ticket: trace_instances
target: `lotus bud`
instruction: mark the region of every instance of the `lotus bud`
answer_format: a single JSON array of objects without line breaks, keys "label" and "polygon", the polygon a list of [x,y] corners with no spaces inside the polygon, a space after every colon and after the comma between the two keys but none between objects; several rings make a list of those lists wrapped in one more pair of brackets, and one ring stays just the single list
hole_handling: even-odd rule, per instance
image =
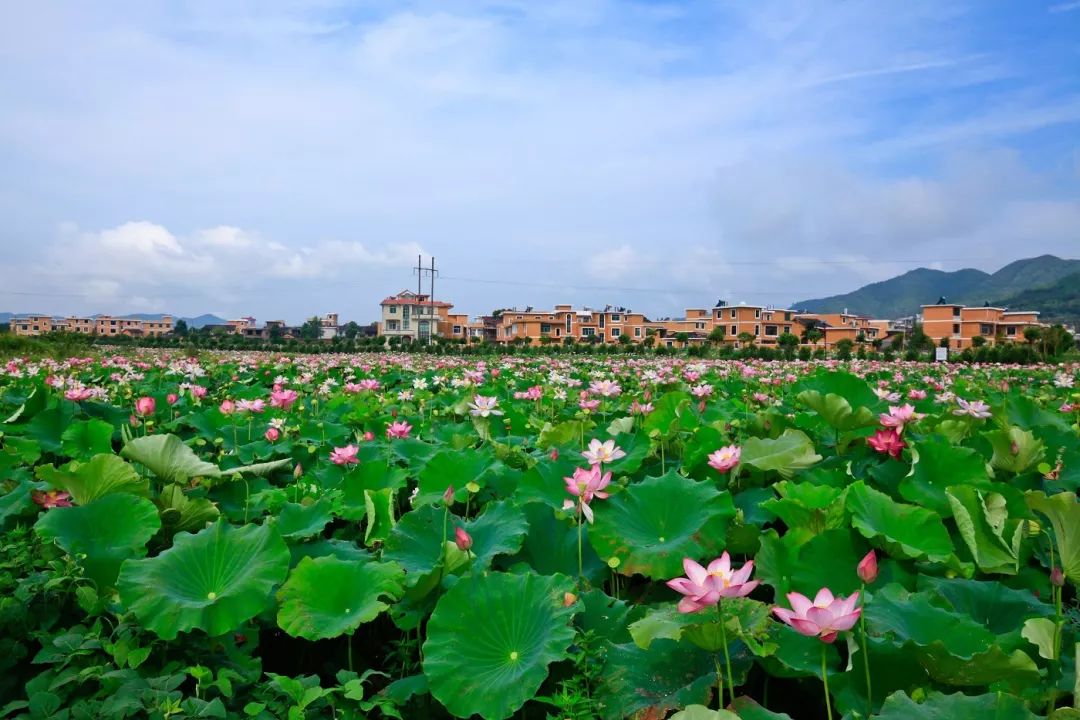
[{"label": "lotus bud", "polygon": [[1061,568],[1059,567],[1054,567],[1050,575],[1051,583],[1056,587],[1063,587],[1065,583],[1065,577]]},{"label": "lotus bud", "polygon": [[878,567],[875,550],[870,550],[858,564],[857,571],[859,578],[866,584],[870,584],[874,582],[878,575]]},{"label": "lotus bud", "polygon": [[397,410],[396,408],[391,410],[391,416],[396,419],[397,415],[398,415]]},{"label": "lotus bud", "polygon": [[559,453],[557,448],[553,448],[550,453],[550,457],[552,461],[554,461],[558,460],[559,454]]},{"label": "lotus bud", "polygon": [[1011,454],[1015,456],[1019,454],[1020,449],[1017,442],[1013,441],[1010,445],[1010,450]]},{"label": "lotus bud", "polygon": [[454,498],[454,488],[451,484],[444,492],[443,496],[442,496],[444,504],[448,505],[452,503]]},{"label": "lotus bud", "polygon": [[137,415],[144,416],[150,415],[154,413],[156,408],[156,402],[153,397],[146,396],[138,398],[135,402],[135,412]]},{"label": "lotus bud", "polygon": [[578,598],[575,594],[570,592],[565,592],[563,598],[563,607],[569,607],[576,603]]},{"label": "lotus bud", "polygon": [[265,431],[264,436],[267,441],[272,442],[276,442],[280,437],[280,431],[274,427],[270,427]]},{"label": "lotus bud", "polygon": [[375,437],[373,432],[371,431],[366,431],[362,436],[364,441],[370,441],[374,440]]},{"label": "lotus bud", "polygon": [[471,537],[461,526],[455,528],[455,543],[459,550],[464,551],[470,550],[473,544],[473,541]]},{"label": "lotus bud", "polygon": [[175,393],[169,393],[166,397],[167,403],[171,405],[175,404],[179,400],[179,396]]},{"label": "lotus bud", "polygon": [[302,477],[304,472],[301,464],[297,463],[294,468],[293,473],[294,479],[298,480]]}]

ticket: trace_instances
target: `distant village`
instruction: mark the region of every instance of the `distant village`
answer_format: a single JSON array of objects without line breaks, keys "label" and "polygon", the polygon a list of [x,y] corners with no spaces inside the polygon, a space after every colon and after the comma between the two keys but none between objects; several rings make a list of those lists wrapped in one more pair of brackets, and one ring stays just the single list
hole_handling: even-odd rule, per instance
[{"label": "distant village", "polygon": [[[507,307],[476,318],[452,312],[454,304],[422,293],[404,290],[381,301],[378,321],[369,324],[341,323],[337,312],[310,319],[301,326],[290,326],[278,319],[259,323],[253,316],[200,327],[198,333],[237,336],[257,340],[295,339],[332,340],[337,337],[378,336],[394,343],[444,341],[529,345],[584,343],[637,344],[680,348],[708,343],[729,343],[738,348],[744,346],[834,348],[841,344],[887,348],[918,325],[935,344],[957,350],[1011,342],[1024,342],[1027,328],[1042,328],[1038,312],[989,306],[968,306],[950,303],[944,298],[923,307],[919,316],[882,320],[851,311],[820,313],[720,301],[711,307],[688,308],[682,317],[652,319],[623,306],[606,305],[602,308],[577,308],[565,303],[549,309]],[[72,332],[99,336],[158,337],[185,334],[196,330],[168,315],[151,319],[105,316],[59,318],[47,315],[28,315],[11,319],[10,328],[15,335],[34,336],[57,332]]]}]

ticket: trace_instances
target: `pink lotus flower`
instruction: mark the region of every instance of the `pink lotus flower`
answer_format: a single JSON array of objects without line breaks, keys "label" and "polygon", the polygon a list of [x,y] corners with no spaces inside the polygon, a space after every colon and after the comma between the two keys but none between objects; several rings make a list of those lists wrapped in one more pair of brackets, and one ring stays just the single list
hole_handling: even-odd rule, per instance
[{"label": "pink lotus flower", "polygon": [[166,395],[166,400],[169,405],[173,405],[178,402],[179,398],[178,394],[174,393],[170,393]]},{"label": "pink lotus flower", "polygon": [[243,399],[236,402],[236,410],[240,412],[261,413],[265,410],[265,404],[262,399],[248,400]]},{"label": "pink lotus flower", "polygon": [[601,401],[594,399],[581,399],[578,404],[581,409],[587,412],[595,411],[599,406]]},{"label": "pink lotus flower", "polygon": [[615,440],[609,440],[602,442],[594,437],[590,442],[587,450],[580,453],[591,465],[599,465],[613,462],[626,456],[625,451],[615,445]]},{"label": "pink lotus flower", "polygon": [[636,400],[634,400],[630,407],[631,414],[647,415],[653,411],[654,407],[651,403],[640,403]]},{"label": "pink lotus flower", "polygon": [[608,493],[604,491],[611,481],[611,472],[603,473],[599,465],[593,465],[588,469],[576,468],[573,476],[564,478],[568,492],[578,498],[577,503],[569,499],[564,501],[563,509],[569,510],[577,506],[588,522],[592,524],[594,517],[590,504],[594,498],[605,499],[609,497]]},{"label": "pink lotus flower", "polygon": [[801,634],[810,637],[817,637],[825,643],[833,643],[840,632],[850,630],[858,620],[862,609],[857,607],[859,593],[855,592],[849,598],[835,597],[828,588],[822,588],[812,601],[799,593],[791,592],[786,596],[793,610],[777,607],[772,608],[774,615]]},{"label": "pink lotus flower", "polygon": [[83,388],[73,388],[65,391],[64,396],[67,400],[78,402],[85,401],[93,396],[93,391],[87,388]]},{"label": "pink lotus flower", "polygon": [[702,383],[691,388],[691,394],[698,399],[705,399],[713,395],[713,389],[712,385]]},{"label": "pink lotus flower", "polygon": [[196,399],[200,399],[206,396],[208,392],[207,388],[202,386],[196,385],[191,385],[190,390],[192,397]]},{"label": "pink lotus flower", "polygon": [[686,596],[679,602],[678,611],[684,613],[692,613],[717,603],[722,598],[745,597],[759,585],[759,581],[748,581],[753,569],[753,561],[748,561],[738,570],[732,570],[729,554],[725,551],[721,556],[704,567],[689,558],[684,558],[683,565],[686,576],[671,580],[666,583],[669,587]]},{"label": "pink lotus flower", "polygon": [[611,397],[618,396],[622,391],[619,384],[610,380],[601,380],[590,383],[589,392],[604,397]]},{"label": "pink lotus flower", "polygon": [[270,427],[265,431],[264,436],[266,440],[272,443],[277,441],[280,437],[280,431],[275,427]]},{"label": "pink lotus flower", "polygon": [[902,432],[906,424],[913,422],[923,417],[921,413],[916,413],[914,407],[908,403],[902,406],[891,406],[887,413],[883,413],[879,415],[879,422],[883,427],[895,429],[898,434]]},{"label": "pink lotus flower", "polygon": [[873,583],[876,579],[878,575],[878,565],[875,551],[871,549],[857,565],[857,574],[864,583],[869,584]]},{"label": "pink lotus flower", "polygon": [[471,537],[462,527],[459,526],[455,528],[455,543],[459,550],[464,552],[470,550],[473,544],[473,541]]},{"label": "pink lotus flower", "polygon": [[479,417],[487,417],[491,415],[500,416],[504,413],[496,408],[498,401],[496,397],[491,397],[475,395],[472,403],[469,404],[470,414]]},{"label": "pink lotus flower", "polygon": [[734,468],[739,464],[741,456],[741,447],[734,445],[730,445],[719,449],[708,456],[708,464],[719,472],[726,473]]},{"label": "pink lotus flower", "polygon": [[967,415],[976,419],[985,419],[990,418],[992,414],[989,405],[982,401],[977,400],[969,402],[961,398],[956,399],[958,407],[953,410],[953,414],[959,416]]},{"label": "pink lotus flower", "polygon": [[910,389],[907,396],[911,400],[921,400],[927,398],[927,391],[920,389]]},{"label": "pink lotus flower", "polygon": [[297,391],[289,389],[290,390],[274,390],[271,394],[271,407],[280,408],[287,411],[298,399]]},{"label": "pink lotus flower", "polygon": [[135,410],[137,415],[142,416],[146,416],[154,414],[156,407],[156,402],[153,397],[146,396],[138,398],[135,402]]},{"label": "pink lotus flower", "polygon": [[31,492],[31,497],[34,503],[45,509],[51,509],[59,507],[71,507],[72,503],[68,492],[53,490],[43,491],[35,490]]},{"label": "pink lotus flower", "polygon": [[898,432],[892,429],[887,429],[883,430],[879,430],[872,436],[867,439],[867,444],[876,451],[883,454],[887,454],[894,458],[899,458],[903,449],[906,447],[906,443],[902,440]]},{"label": "pink lotus flower", "polygon": [[386,429],[386,435],[388,439],[404,439],[408,438],[413,427],[404,421],[398,421],[389,425]]},{"label": "pink lotus flower", "polygon": [[338,448],[334,448],[330,455],[331,462],[337,465],[354,465],[359,463],[358,455],[358,448],[351,444],[344,447]]},{"label": "pink lotus flower", "polygon": [[371,431],[367,431],[363,433],[362,438],[365,441],[371,441],[375,439],[375,434]]},{"label": "pink lotus flower", "polygon": [[219,411],[223,414],[230,415],[236,411],[236,404],[231,400],[227,399],[222,401],[219,407]]}]

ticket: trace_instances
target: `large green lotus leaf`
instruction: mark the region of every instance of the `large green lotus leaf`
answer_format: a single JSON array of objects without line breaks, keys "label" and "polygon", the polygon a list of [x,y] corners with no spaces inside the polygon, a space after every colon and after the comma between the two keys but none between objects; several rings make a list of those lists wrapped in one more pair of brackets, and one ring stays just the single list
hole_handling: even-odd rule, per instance
[{"label": "large green lotus leaf", "polygon": [[1066,577],[1075,584],[1080,583],[1080,504],[1075,493],[1069,492],[1048,496],[1041,492],[1033,491],[1026,494],[1029,507],[1049,518],[1054,531],[1055,544],[1058,552],[1058,560]]},{"label": "large green lotus leaf", "polygon": [[732,706],[734,709],[736,717],[740,720],[793,720],[788,714],[773,712],[763,707],[751,698],[744,696],[737,696]]},{"label": "large green lotus leaf", "polygon": [[564,603],[564,595],[574,587],[567,577],[493,573],[465,577],[451,587],[439,601],[428,622],[427,637],[423,647],[423,666],[433,696],[455,717],[469,717],[476,714],[488,720],[508,718],[536,693],[546,677],[550,663],[564,660],[575,635],[570,621],[576,609]]},{"label": "large green lotus leaf", "polygon": [[909,593],[897,584],[890,584],[876,593],[864,611],[870,634],[887,635],[902,643],[910,642],[924,649],[939,642],[951,655],[961,659],[968,659],[988,651],[997,639],[987,628],[970,616],[940,607],[932,603],[932,594],[924,592]]},{"label": "large green lotus leaf", "polygon": [[138,475],[134,467],[116,455],[108,454],[100,454],[83,463],[73,462],[56,470],[50,465],[39,466],[36,472],[37,476],[54,487],[69,492],[76,504],[85,505],[100,497],[116,493],[125,493],[144,496],[149,492],[148,481]]},{"label": "large green lotus leaf", "polygon": [[1040,670],[1031,657],[1021,650],[1005,651],[998,645],[993,645],[985,652],[969,658],[961,658],[952,654],[938,642],[927,648],[921,648],[918,653],[920,662],[934,680],[945,685],[964,687],[981,687],[1000,682],[1006,683],[1016,692],[1036,685],[1040,680]]},{"label": "large green lotus leaf", "polygon": [[1047,428],[1063,432],[1071,432],[1071,429],[1061,414],[1049,411],[1024,395],[1013,393],[1005,401],[1006,416],[1009,423],[1027,430],[1038,428]]},{"label": "large green lotus leaf", "polygon": [[[885,639],[875,639],[871,637],[868,643],[874,708],[880,708],[888,696],[899,691],[912,692],[919,688],[925,688],[930,681],[929,675],[919,662],[914,648],[907,646],[898,646]],[[849,712],[859,712],[861,717],[866,717],[867,692],[861,641],[857,652],[851,656],[852,670],[830,676],[830,687],[833,691],[834,705],[846,717]],[[817,672],[811,674],[820,674],[819,665]]]},{"label": "large green lotus leaf", "polygon": [[124,445],[120,453],[126,458],[143,465],[160,480],[166,483],[183,483],[195,477],[217,477],[222,473],[217,466],[202,460],[177,436],[169,434],[147,436],[133,439]]},{"label": "large green lotus leaf", "polygon": [[170,537],[178,532],[196,532],[203,529],[218,518],[220,513],[216,505],[205,497],[190,497],[179,484],[171,484],[164,486],[156,502],[161,512],[162,527]]},{"label": "large green lotus leaf", "polygon": [[288,548],[276,530],[267,525],[252,525],[233,527],[223,522],[218,522],[196,534],[181,533],[175,536],[173,546],[154,558],[127,561],[122,568],[118,584],[122,601],[145,627],[167,640],[175,638],[179,632],[199,629],[214,637],[235,629],[271,605],[273,589],[285,579],[290,559]]},{"label": "large green lotus leaf", "polygon": [[575,620],[582,632],[591,632],[595,638],[617,644],[628,642],[632,639],[627,627],[645,610],[643,606],[631,606],[627,602],[610,597],[601,590],[592,588],[579,596],[583,608]]},{"label": "large green lotus leaf", "polygon": [[1045,454],[1045,444],[1031,432],[1013,426],[1006,429],[983,433],[984,437],[990,442],[993,452],[990,464],[995,469],[1020,474],[1032,469],[1042,460]]},{"label": "large green lotus leaf", "polygon": [[478,518],[463,522],[451,516],[451,526],[447,533],[453,538],[453,526],[461,526],[472,538],[473,567],[477,569],[485,569],[496,556],[516,553],[520,549],[528,531],[528,523],[523,512],[508,501],[489,503]]},{"label": "large green lotus leaf", "polygon": [[124,561],[145,554],[145,545],[161,527],[157,509],[151,501],[128,494],[111,494],[81,506],[55,508],[45,513],[35,525],[35,530],[43,539],[52,540],[78,560],[88,577],[96,583],[99,591],[112,587]]},{"label": "large green lotus leaf", "polygon": [[586,430],[584,420],[568,420],[555,424],[546,421],[538,434],[537,447],[547,450],[556,447],[561,447],[579,443]]},{"label": "large green lotus leaf", "polygon": [[847,525],[844,503],[840,489],[824,485],[815,485],[809,482],[782,481],[771,486],[781,497],[767,500],[761,503],[761,508],[777,516],[790,528],[801,527],[816,533],[831,528],[839,528]]},{"label": "large green lotus leaf", "polygon": [[81,420],[72,422],[62,434],[62,452],[67,456],[80,459],[91,457],[98,454],[112,452],[112,436],[114,432],[113,425],[100,419],[92,418],[86,421]]},{"label": "large green lotus leaf", "polygon": [[439,502],[449,486],[455,487],[455,498],[463,501],[467,494],[466,485],[473,481],[483,486],[483,475],[493,464],[494,458],[489,451],[479,451],[461,452],[450,449],[443,449],[430,458],[420,472],[418,482],[419,491],[413,500],[414,505],[418,505]]},{"label": "large green lotus leaf", "polygon": [[866,407],[860,407],[853,409],[851,403],[843,396],[833,393],[824,394],[813,390],[809,390],[798,393],[797,399],[802,403],[816,412],[831,427],[840,431],[849,431],[864,427],[874,426],[877,422],[877,417],[873,411]]},{"label": "large green lotus leaf", "polygon": [[813,374],[802,379],[797,386],[800,391],[813,391],[822,395],[835,394],[845,399],[854,408],[865,407],[876,412],[883,404],[866,380],[848,372],[825,369],[820,369]]},{"label": "large green lotus leaf", "polygon": [[654,579],[669,579],[681,574],[683,557],[700,558],[705,554],[705,540],[701,531],[714,520],[723,521],[734,517],[734,506],[729,494],[718,492],[711,483],[695,481],[672,471],[660,477],[648,478],[605,500],[594,500],[593,507],[596,519],[588,538],[600,557],[608,561],[617,560],[619,572],[627,575],[638,573]]},{"label": "large green lotus leaf", "polygon": [[950,695],[931,692],[922,703],[917,703],[904,692],[897,692],[887,698],[879,715],[875,716],[879,720],[1038,720],[1036,716],[1027,709],[1023,700],[1018,697],[1004,693],[995,693],[976,696],[971,696],[958,693]]},{"label": "large green lotus leaf", "polygon": [[572,475],[575,468],[583,466],[586,462],[580,455],[575,445],[575,449],[561,453],[557,459],[552,460],[545,456],[524,474],[515,495],[515,500],[521,504],[539,501],[553,508],[560,508],[564,500],[570,497],[567,493],[564,478]]},{"label": "large green lotus leaf", "polygon": [[[425,575],[430,574],[441,562],[443,555],[443,509],[432,505],[424,505],[409,512],[402,516],[387,538],[383,552],[383,559],[399,563],[406,571],[411,586]],[[448,521],[446,525],[448,540],[453,538],[453,525]]]},{"label": "large green lotus leaf", "polygon": [[[511,566],[515,563],[525,563],[534,571],[543,575],[561,574],[576,576],[578,569],[577,554],[578,542],[577,525],[559,519],[548,505],[540,502],[531,502],[521,507],[528,522],[528,531],[520,551],[508,561]],[[582,562],[584,576],[595,584],[599,584],[609,571],[607,566],[599,557],[588,539],[591,527],[587,525],[582,528],[583,533]]]},{"label": "large green lotus leaf", "polygon": [[70,418],[69,414],[56,407],[38,412],[25,427],[25,435],[37,441],[42,450],[56,454],[62,453],[62,437]]},{"label": "large green lotus leaf", "polygon": [[960,534],[977,565],[983,572],[1015,575],[1019,571],[1020,553],[1027,523],[1023,518],[1010,518],[1008,505],[1003,495],[990,491],[981,491],[973,487],[965,485],[949,487],[945,495],[952,508],[952,514]]},{"label": "large green lotus leaf", "polygon": [[726,710],[717,710],[711,709],[703,705],[691,705],[671,716],[669,720],[739,720],[740,716]]},{"label": "large green lotus leaf", "polygon": [[668,710],[706,702],[714,690],[716,679],[712,655],[689,644],[658,638],[645,650],[632,643],[609,646],[600,683],[595,697],[601,704],[601,716],[607,720],[620,720],[631,717],[662,717]]},{"label": "large green lotus leaf", "polygon": [[821,460],[821,456],[816,453],[812,442],[808,436],[800,430],[789,429],[776,439],[752,437],[743,444],[740,459],[741,463],[752,466],[763,471],[774,471],[787,480],[791,478],[795,472],[806,469]]},{"label": "large green lotus leaf", "polygon": [[928,558],[933,561],[945,562],[954,554],[954,546],[940,517],[930,510],[896,502],[886,495],[867,486],[861,480],[849,486],[847,497],[847,507],[852,516],[852,525],[868,540],[880,539],[892,555],[911,559]]},{"label": "large green lotus leaf", "polygon": [[0,529],[9,518],[27,514],[32,510],[36,512],[41,509],[32,501],[32,491],[40,489],[40,485],[25,479],[7,492],[0,496]]},{"label": "large green lotus leaf", "polygon": [[330,499],[324,498],[308,504],[294,503],[287,503],[280,509],[276,521],[276,528],[282,537],[289,539],[309,537],[321,533],[323,529],[333,518]]},{"label": "large green lotus leaf", "polygon": [[922,575],[918,578],[918,590],[925,590],[957,612],[964,614],[994,634],[999,636],[1019,631],[1025,618],[1038,617],[1045,618],[1053,616],[1054,610],[1052,606],[1041,601],[1029,591],[1010,588],[1000,582],[959,579],[948,579]]},{"label": "large green lotus leaf", "polygon": [[[783,623],[773,622],[770,629],[770,638],[775,650],[770,656],[758,659],[769,675],[784,678],[813,677],[820,678],[822,644],[818,638],[802,635]],[[825,645],[828,667],[837,667],[840,662],[840,656],[836,645]]]},{"label": "large green lotus leaf", "polygon": [[369,493],[387,490],[395,491],[405,486],[408,474],[403,468],[389,467],[383,462],[374,461],[370,463],[362,463],[345,474],[341,484],[342,492],[341,516],[348,520],[359,521],[367,517]]},{"label": "large green lotus leaf", "polygon": [[367,562],[358,564],[331,556],[316,558],[304,557],[278,592],[280,604],[277,616],[278,626],[291,636],[314,640],[331,638],[355,631],[361,624],[371,621],[389,606],[385,600],[396,600],[403,594],[404,572],[396,563]]},{"label": "large green lotus leaf", "polygon": [[642,419],[642,427],[646,434],[658,433],[662,436],[668,436],[675,428],[690,429],[693,414],[688,409],[692,399],[689,393],[682,391],[671,391],[662,395],[653,402],[654,409]]},{"label": "large green lotus leaf", "polygon": [[952,515],[952,507],[946,496],[946,488],[950,486],[988,487],[990,483],[984,459],[973,450],[950,443],[940,436],[932,436],[915,445],[913,454],[917,457],[908,476],[900,483],[899,492],[905,500],[932,510],[944,517]]},{"label": "large green lotus leaf", "polygon": [[796,562],[791,572],[791,589],[812,597],[821,587],[827,587],[837,594],[847,595],[859,589],[860,583],[856,569],[858,564],[869,549],[864,540],[848,528],[838,528],[825,531],[813,537],[799,548]]}]

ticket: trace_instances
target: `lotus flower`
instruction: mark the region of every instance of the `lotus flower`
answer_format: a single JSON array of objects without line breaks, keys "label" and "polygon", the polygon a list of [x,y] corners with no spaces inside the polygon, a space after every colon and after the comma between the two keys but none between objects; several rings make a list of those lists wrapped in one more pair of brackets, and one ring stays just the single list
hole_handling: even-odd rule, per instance
[{"label": "lotus flower", "polygon": [[93,391],[87,388],[79,387],[67,390],[64,394],[65,398],[72,401],[79,402],[86,400],[93,396]]},{"label": "lotus flower", "polygon": [[272,443],[277,441],[280,437],[281,434],[279,429],[275,427],[270,427],[265,431],[264,436],[266,440]]},{"label": "lotus flower", "polygon": [[873,583],[876,579],[878,575],[878,565],[875,551],[871,549],[857,565],[857,574],[864,583],[869,584]]},{"label": "lotus flower", "polygon": [[587,450],[580,453],[591,465],[599,465],[613,462],[626,456],[625,451],[615,445],[615,440],[609,440],[602,442],[594,437],[590,442]]},{"label": "lotus flower", "polygon": [[862,609],[857,607],[859,595],[857,591],[847,598],[835,597],[828,588],[822,588],[817,594],[813,601],[796,592],[788,593],[787,598],[793,609],[774,607],[773,612],[778,618],[801,634],[811,637],[817,637],[826,644],[834,642],[839,633],[850,629],[857,623]]},{"label": "lotus flower", "polygon": [[497,398],[478,395],[475,395],[473,401],[469,406],[471,415],[485,418],[491,415],[500,416],[504,413],[496,409],[497,403]]},{"label": "lotus flower", "polygon": [[621,388],[619,384],[610,380],[601,380],[592,382],[589,388],[589,392],[604,397],[609,397],[618,396],[621,392]]},{"label": "lotus flower", "polygon": [[708,464],[719,472],[724,473],[728,472],[734,468],[739,464],[741,456],[741,447],[734,445],[730,445],[719,449],[708,456]]},{"label": "lotus flower", "polygon": [[138,398],[135,402],[135,411],[138,416],[146,416],[154,414],[156,407],[156,402],[153,397],[146,396]]},{"label": "lotus flower", "polygon": [[71,497],[68,492],[53,490],[43,491],[35,490],[31,492],[31,497],[34,503],[45,509],[51,509],[59,507],[68,507],[72,506]]},{"label": "lotus flower", "polygon": [[265,404],[262,399],[249,400],[243,399],[236,402],[236,410],[240,412],[260,413],[264,412]]},{"label": "lotus flower", "polygon": [[958,407],[953,410],[953,414],[959,416],[967,415],[976,419],[985,419],[991,417],[990,407],[985,402],[977,400],[970,402],[958,397],[956,400]]},{"label": "lotus flower", "polygon": [[331,462],[338,465],[354,465],[359,463],[358,455],[358,448],[351,444],[344,447],[338,448],[334,448],[330,455]]},{"label": "lotus flower", "polygon": [[902,440],[898,432],[892,429],[879,430],[872,436],[867,439],[868,445],[876,451],[883,454],[887,454],[894,458],[899,458],[904,447],[906,447],[906,443]]},{"label": "lotus flower", "polygon": [[748,581],[754,566],[753,561],[748,561],[738,570],[732,570],[729,554],[725,551],[721,556],[704,567],[689,558],[684,558],[683,565],[686,577],[677,578],[666,583],[669,587],[685,596],[678,605],[678,610],[683,613],[696,612],[706,607],[716,604],[721,598],[744,597],[758,587],[759,581]]},{"label": "lotus flower", "polygon": [[271,407],[280,408],[287,411],[298,399],[298,393],[294,390],[286,389],[284,390],[274,390],[271,394]]},{"label": "lotus flower", "polygon": [[879,421],[883,427],[888,428],[895,429],[898,434],[902,432],[906,424],[919,419],[924,415],[915,412],[915,408],[911,404],[906,404],[902,406],[891,406],[887,413],[880,414]]},{"label": "lotus flower", "polygon": [[564,502],[563,509],[573,509],[576,505],[589,523],[593,522],[594,517],[590,504],[594,498],[605,499],[610,496],[604,490],[611,482],[611,472],[603,473],[599,465],[594,465],[587,469],[579,468],[575,469],[573,476],[564,478],[568,492],[578,498],[577,503],[569,499]]},{"label": "lotus flower", "polygon": [[236,404],[231,400],[227,399],[222,401],[219,407],[220,412],[226,415],[230,415],[236,411]]},{"label": "lotus flower", "polygon": [[473,544],[473,541],[471,537],[461,526],[455,528],[455,543],[459,550],[464,551],[470,550]]},{"label": "lotus flower", "polygon": [[406,422],[400,420],[389,425],[386,429],[386,435],[388,439],[404,439],[408,438],[413,428]]},{"label": "lotus flower", "polygon": [[179,401],[179,395],[175,393],[170,393],[166,395],[166,400],[169,405],[172,405]]}]

